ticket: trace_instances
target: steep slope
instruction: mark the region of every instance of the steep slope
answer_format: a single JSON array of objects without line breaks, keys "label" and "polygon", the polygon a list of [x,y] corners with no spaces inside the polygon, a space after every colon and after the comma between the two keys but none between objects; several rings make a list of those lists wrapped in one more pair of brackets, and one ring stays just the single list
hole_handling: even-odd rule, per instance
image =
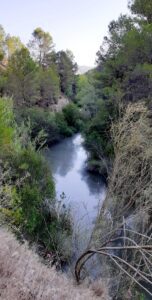
[{"label": "steep slope", "polygon": [[5,229],[1,228],[0,231],[0,300],[30,300],[34,299],[39,300],[41,299],[46,300],[85,300],[83,299],[91,300],[96,299],[107,300],[109,299],[105,285],[100,282],[95,283],[89,286],[88,288],[87,284],[78,286],[70,279],[65,275],[58,272],[58,274],[54,268],[49,268],[40,262],[38,256],[28,249],[27,244],[21,245],[17,242],[14,236]]}]

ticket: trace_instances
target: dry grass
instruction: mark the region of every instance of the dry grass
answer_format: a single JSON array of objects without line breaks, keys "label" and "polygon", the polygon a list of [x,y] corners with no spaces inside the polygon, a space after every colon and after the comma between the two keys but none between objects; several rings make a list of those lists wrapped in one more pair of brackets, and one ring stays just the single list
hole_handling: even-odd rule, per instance
[{"label": "dry grass", "polygon": [[130,210],[134,207],[134,214],[138,211],[144,212],[143,218],[146,222],[149,217],[149,213],[152,207],[151,200],[152,178],[152,167],[151,169],[152,161],[152,116],[148,112],[147,108],[141,103],[127,106],[125,116],[116,124],[112,128],[112,133],[114,141],[115,155],[115,159],[113,173],[110,179],[109,196],[115,200],[115,210],[111,212],[116,219],[120,220],[120,216],[127,216]]},{"label": "dry grass", "polygon": [[99,234],[101,233],[101,226],[102,228],[102,238],[107,235],[107,232],[114,231],[122,225],[124,218],[137,231],[144,234],[150,234],[152,229],[151,222],[152,203],[151,199],[152,183],[152,116],[150,116],[144,104],[140,103],[139,104],[129,105],[122,119],[116,124],[112,125],[112,134],[114,143],[115,159],[112,173],[109,179],[109,184],[107,196],[99,218]]},{"label": "dry grass", "polygon": [[[102,252],[101,262],[103,275],[110,278],[110,292],[113,296],[128,299],[127,293],[133,292],[131,299],[139,299],[134,288],[135,282],[140,284],[141,280],[145,282],[149,282],[150,292],[152,295],[152,274],[151,270],[152,262],[152,253],[144,252],[138,249],[128,248],[140,245],[144,246],[151,245],[152,229],[152,138],[152,114],[148,110],[143,103],[128,105],[123,116],[117,123],[113,125],[111,130],[113,138],[115,154],[115,159],[113,167],[113,171],[109,179],[109,185],[106,198],[96,225],[91,244],[91,249],[102,249],[106,246],[113,248],[107,250],[106,254]],[[122,257],[123,268],[119,265]],[[115,246],[119,246],[121,248],[113,250]],[[122,245],[127,250],[121,249]],[[114,253],[117,257],[115,260]],[[146,276],[145,280],[143,276]]]},{"label": "dry grass", "polygon": [[106,287],[101,282],[88,286],[88,283],[77,286],[74,280],[70,279],[65,275],[58,272],[58,274],[54,268],[49,268],[43,264],[39,261],[39,257],[29,249],[27,244],[20,245],[13,235],[3,228],[1,228],[0,231],[0,300],[30,300],[34,299],[39,300],[63,300],[67,299],[72,300],[92,300],[94,299],[109,300]]}]

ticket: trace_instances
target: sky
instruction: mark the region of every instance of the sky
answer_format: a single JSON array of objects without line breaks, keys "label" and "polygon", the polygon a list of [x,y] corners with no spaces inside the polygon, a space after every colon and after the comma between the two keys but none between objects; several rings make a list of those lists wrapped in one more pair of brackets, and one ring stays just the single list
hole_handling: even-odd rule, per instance
[{"label": "sky", "polygon": [[90,67],[94,65],[97,51],[102,43],[103,37],[107,34],[108,26],[111,20],[116,20],[121,13],[124,14],[128,12],[127,6],[128,0],[4,0],[0,0],[0,23],[4,28],[6,33],[13,35],[19,36],[26,45],[28,42],[34,29],[40,27],[51,34],[57,51],[62,50],[70,49],[73,53],[75,57],[75,61],[80,65],[90,66]]}]

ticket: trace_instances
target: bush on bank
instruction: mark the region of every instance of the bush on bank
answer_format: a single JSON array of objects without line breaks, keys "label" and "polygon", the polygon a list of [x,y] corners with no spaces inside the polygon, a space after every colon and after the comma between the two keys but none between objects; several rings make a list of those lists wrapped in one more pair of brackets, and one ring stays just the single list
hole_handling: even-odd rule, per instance
[{"label": "bush on bank", "polygon": [[76,105],[72,103],[70,103],[64,108],[62,112],[53,112],[37,107],[29,108],[25,108],[21,110],[16,112],[16,120],[18,124],[21,124],[23,120],[27,123],[30,122],[31,133],[31,137],[34,138],[38,136],[39,132],[43,131],[46,135],[46,142],[49,146],[55,143],[60,141],[62,138],[72,136],[72,135],[80,130],[83,122],[82,119],[80,112]]},{"label": "bush on bank", "polygon": [[[53,179],[44,158],[38,148],[36,151],[36,144],[35,140],[31,141],[29,130],[24,124],[19,129],[15,120],[13,110],[12,100],[7,98],[0,98],[0,181],[1,188],[0,189],[0,206],[1,218],[30,241],[43,245],[43,248],[54,253],[64,261],[70,253],[65,251],[63,244],[63,240],[68,239],[71,233],[71,226],[68,212],[62,209],[60,213],[57,209],[57,202],[55,199],[55,187]],[[40,139],[38,144],[41,144]]]}]

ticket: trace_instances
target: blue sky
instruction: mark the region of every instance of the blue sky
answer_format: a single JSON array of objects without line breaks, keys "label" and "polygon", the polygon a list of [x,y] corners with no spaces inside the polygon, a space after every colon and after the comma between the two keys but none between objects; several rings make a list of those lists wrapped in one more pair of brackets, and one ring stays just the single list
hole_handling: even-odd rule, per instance
[{"label": "blue sky", "polygon": [[45,31],[49,31],[53,37],[54,42],[56,46],[56,50],[69,49],[73,52],[76,62],[80,65],[94,66],[95,56],[102,42],[104,34],[106,35],[109,22],[114,19],[117,19],[120,13],[127,13],[127,6],[128,0],[4,0],[0,0],[0,23],[8,34],[19,36],[24,43],[27,43],[31,36],[32,31],[37,27],[42,27]]}]

